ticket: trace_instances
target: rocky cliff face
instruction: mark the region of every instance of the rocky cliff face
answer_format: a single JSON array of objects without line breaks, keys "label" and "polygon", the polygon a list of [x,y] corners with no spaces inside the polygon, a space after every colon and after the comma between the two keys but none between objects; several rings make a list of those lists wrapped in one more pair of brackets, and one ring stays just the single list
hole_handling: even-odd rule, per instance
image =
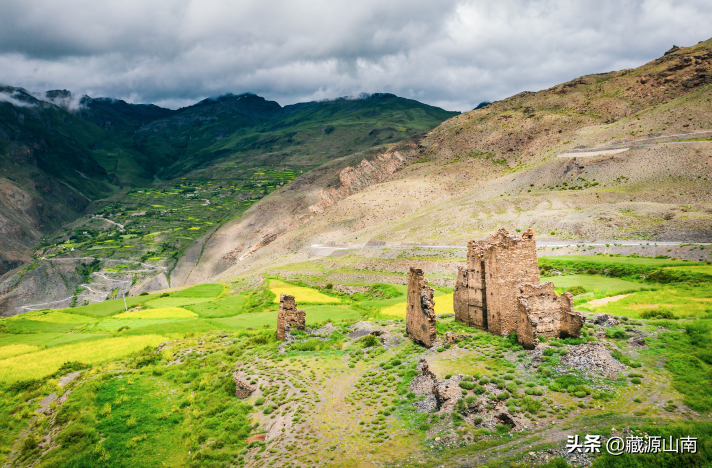
[{"label": "rocky cliff face", "polygon": [[331,188],[323,189],[319,191],[320,202],[309,207],[310,213],[320,213],[341,200],[374,184],[387,180],[390,176],[413,160],[415,150],[418,146],[413,142],[408,142],[404,147],[410,151],[403,152],[393,149],[379,155],[371,161],[363,159],[359,165],[354,167],[349,166],[341,170],[339,174],[340,186]]},{"label": "rocky cliff face", "polygon": [[68,307],[72,304],[77,286],[84,280],[78,276],[76,270],[83,261],[79,259],[67,259],[59,261],[43,261],[36,267],[26,271],[20,270],[11,271],[0,277],[0,316],[14,315],[26,310],[22,309],[22,305],[33,304],[35,309],[46,308],[61,308]]},{"label": "rocky cliff face", "polygon": [[[339,201],[382,181],[386,180],[413,161],[418,156],[416,143],[410,142],[397,145],[369,160],[360,153],[335,160],[306,174],[260,201],[247,211],[243,217],[225,225],[216,231],[206,240],[202,255],[187,277],[181,276],[182,284],[194,284],[206,280],[241,264],[289,233],[305,226]],[[301,239],[287,247],[287,251],[294,252],[308,245]],[[334,181],[334,174],[338,174],[338,182]]]}]

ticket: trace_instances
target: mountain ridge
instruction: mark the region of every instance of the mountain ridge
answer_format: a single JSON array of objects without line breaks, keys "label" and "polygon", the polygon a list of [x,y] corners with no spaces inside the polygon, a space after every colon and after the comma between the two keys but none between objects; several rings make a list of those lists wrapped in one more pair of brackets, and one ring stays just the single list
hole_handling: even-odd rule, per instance
[{"label": "mountain ridge", "polygon": [[90,209],[90,214],[117,197],[122,197],[134,187],[147,187],[178,177],[231,178],[240,183],[266,167],[307,171],[331,159],[426,131],[455,113],[383,93],[352,99],[343,98],[284,106],[253,94],[228,95],[205,99],[192,106],[176,110],[165,109],[149,104],[131,104],[111,98],[78,97],[65,90],[55,90],[39,94],[6,85],[0,89],[0,157],[3,161],[0,177],[1,216],[0,275],[30,261],[43,236],[79,219]]}]

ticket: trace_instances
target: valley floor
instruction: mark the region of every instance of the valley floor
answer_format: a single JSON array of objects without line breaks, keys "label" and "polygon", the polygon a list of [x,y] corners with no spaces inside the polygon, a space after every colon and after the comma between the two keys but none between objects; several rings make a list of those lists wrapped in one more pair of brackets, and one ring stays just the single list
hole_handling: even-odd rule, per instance
[{"label": "valley floor", "polygon": [[[532,351],[523,350],[511,337],[494,336],[453,322],[449,266],[462,261],[455,251],[425,248],[381,249],[314,258],[313,262],[288,264],[252,283],[208,284],[133,297],[64,309],[32,311],[0,321],[0,428],[0,462],[5,466],[177,466],[392,467],[529,466],[660,466],[698,466],[711,456],[706,442],[711,431],[712,391],[709,383],[712,361],[708,348],[712,341],[712,271],[708,262],[614,254],[577,255],[569,249],[540,259],[541,281],[552,280],[559,291],[575,293],[576,308],[588,316],[582,339],[548,340]],[[405,337],[405,286],[400,283],[400,260],[424,264],[437,288],[438,343],[428,350]],[[570,453],[564,448],[571,436],[602,435],[602,437],[687,436],[700,438],[697,454],[637,454],[623,455]],[[306,313],[310,333],[296,331],[289,343],[275,342],[277,297],[291,293]],[[236,382],[254,389],[244,400],[235,396]],[[611,322],[593,319],[609,313]]]}]

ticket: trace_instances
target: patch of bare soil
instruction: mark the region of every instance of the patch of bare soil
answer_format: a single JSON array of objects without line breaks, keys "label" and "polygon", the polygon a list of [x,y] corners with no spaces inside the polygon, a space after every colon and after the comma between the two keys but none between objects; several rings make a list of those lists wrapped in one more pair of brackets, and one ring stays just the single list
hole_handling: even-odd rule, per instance
[{"label": "patch of bare soil", "polygon": [[586,303],[590,306],[594,307],[598,307],[606,305],[611,302],[615,302],[629,296],[631,294],[624,294],[622,295],[617,295],[599,299],[595,299]]}]

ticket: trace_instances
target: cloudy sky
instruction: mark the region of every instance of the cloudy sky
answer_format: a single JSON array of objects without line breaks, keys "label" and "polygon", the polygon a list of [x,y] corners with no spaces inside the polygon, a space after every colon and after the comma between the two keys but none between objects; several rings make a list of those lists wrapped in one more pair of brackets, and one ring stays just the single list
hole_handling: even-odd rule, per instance
[{"label": "cloudy sky", "polygon": [[174,108],[194,103],[202,98],[227,93],[253,92],[283,104],[375,92],[389,92],[453,110],[468,111],[481,101],[500,99],[524,90],[537,91],[585,74],[635,67],[660,56],[673,45],[692,45],[712,37],[712,3],[708,0],[617,0],[575,1],[499,0],[465,1],[443,0],[319,0],[315,1],[277,0],[0,0],[0,83],[23,87],[29,90],[68,89],[76,93],[121,98],[133,103],[148,102]]}]

